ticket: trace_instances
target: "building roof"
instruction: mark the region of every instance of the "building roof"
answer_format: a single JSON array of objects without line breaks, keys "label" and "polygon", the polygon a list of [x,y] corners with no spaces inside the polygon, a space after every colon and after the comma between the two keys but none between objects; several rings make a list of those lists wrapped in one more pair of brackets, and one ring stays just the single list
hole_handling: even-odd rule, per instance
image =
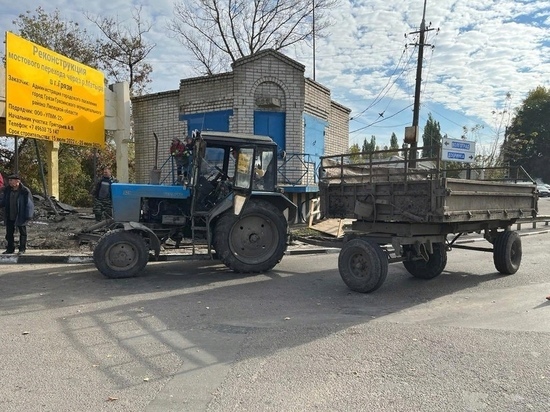
[{"label": "building roof", "polygon": [[305,65],[304,65],[273,49],[265,49],[267,50],[262,50],[254,54],[247,56],[241,58],[235,61],[232,65],[233,69],[238,66],[244,65],[257,60],[266,58],[268,56],[272,56],[281,61],[289,65],[294,66],[298,70],[305,72]]}]

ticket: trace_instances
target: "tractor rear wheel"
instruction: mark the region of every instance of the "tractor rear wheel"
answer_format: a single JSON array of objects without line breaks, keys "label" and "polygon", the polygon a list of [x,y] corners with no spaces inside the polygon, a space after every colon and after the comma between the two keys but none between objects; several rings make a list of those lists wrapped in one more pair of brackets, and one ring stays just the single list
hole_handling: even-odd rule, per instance
[{"label": "tractor rear wheel", "polygon": [[263,200],[252,199],[247,204],[239,216],[235,215],[232,210],[225,212],[216,223],[213,236],[213,246],[219,258],[226,266],[235,271],[243,273],[258,272],[264,272],[273,268],[282,258],[286,249],[287,221],[279,209],[270,203]]},{"label": "tractor rear wheel", "polygon": [[109,278],[125,278],[137,276],[145,267],[149,259],[148,248],[142,236],[136,233],[121,229],[117,229],[107,233],[100,239],[93,252],[93,257],[96,268],[105,276]]}]

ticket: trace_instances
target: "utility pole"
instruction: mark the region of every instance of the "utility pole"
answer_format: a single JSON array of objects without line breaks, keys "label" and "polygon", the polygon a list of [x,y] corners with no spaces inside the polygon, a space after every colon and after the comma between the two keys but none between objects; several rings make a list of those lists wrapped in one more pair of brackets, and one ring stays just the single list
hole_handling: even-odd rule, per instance
[{"label": "utility pole", "polygon": [[419,31],[411,33],[412,34],[419,33],[420,37],[419,43],[415,90],[412,125],[414,132],[414,140],[411,140],[411,144],[410,161],[409,166],[413,168],[416,167],[418,140],[420,101],[422,78],[422,74],[423,54],[425,43],[425,32],[434,29],[426,29],[425,18],[427,0],[424,0],[423,15]]},{"label": "utility pole", "polygon": [[315,82],[316,78],[316,49],[316,43],[315,36],[316,38],[315,25],[315,0],[313,0],[312,19],[312,27],[313,41],[312,45],[313,49],[313,79]]}]

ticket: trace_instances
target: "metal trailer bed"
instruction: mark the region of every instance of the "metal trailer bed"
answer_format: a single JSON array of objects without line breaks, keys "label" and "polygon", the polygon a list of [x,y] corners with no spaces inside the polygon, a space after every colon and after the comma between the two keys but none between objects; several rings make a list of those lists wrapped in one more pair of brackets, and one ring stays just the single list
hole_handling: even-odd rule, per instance
[{"label": "metal trailer bed", "polygon": [[[389,262],[402,262],[409,273],[417,278],[432,279],[442,273],[447,261],[447,252],[454,248],[461,248],[492,252],[495,267],[500,274],[513,274],[519,269],[522,252],[520,236],[510,228],[519,219],[536,218],[538,196],[534,182],[522,168],[459,168],[457,164],[447,164],[448,169],[443,169],[439,148],[418,148],[436,154],[432,158],[410,159],[410,149],[391,150],[322,157],[319,175],[321,214],[324,218],[356,218],[345,235],[338,260],[339,271],[344,281],[353,291],[372,292],[382,285],[387,275]],[[455,244],[459,237],[474,232],[484,233],[484,238],[493,246],[484,248]]]}]

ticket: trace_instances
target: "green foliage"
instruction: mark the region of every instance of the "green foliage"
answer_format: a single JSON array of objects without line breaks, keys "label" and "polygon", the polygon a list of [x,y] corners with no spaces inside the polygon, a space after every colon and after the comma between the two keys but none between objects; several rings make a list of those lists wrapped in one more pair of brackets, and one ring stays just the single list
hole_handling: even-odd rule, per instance
[{"label": "green foliage", "polygon": [[[66,144],[60,144],[59,153],[59,201],[79,207],[91,206],[92,199],[89,193],[95,177],[99,175],[103,167],[114,165],[115,149],[112,144],[108,144],[105,149],[100,151]],[[48,171],[45,163],[46,153],[46,142],[29,138],[20,140],[18,165],[24,184],[30,188],[33,193],[45,195],[42,175],[46,181]],[[16,169],[12,158],[7,166],[6,174]],[[96,168],[94,172],[94,156]],[[35,147],[38,146],[38,155]],[[42,166],[42,173],[39,167]]]},{"label": "green foliage", "polygon": [[356,143],[350,147],[349,152],[351,154],[350,158],[350,162],[353,163],[358,163],[361,161],[361,157],[359,154],[361,151],[358,144]]},{"label": "green foliage", "polygon": [[399,149],[399,145],[397,137],[395,133],[393,131],[390,140],[390,149],[395,150]]},{"label": "green foliage", "polygon": [[376,150],[376,137],[373,135],[372,135],[369,143],[368,141],[367,143],[367,139],[365,138],[362,146],[362,150],[360,151],[367,153]]},{"label": "green foliage", "polygon": [[422,152],[422,157],[427,158],[433,157],[437,156],[437,146],[441,144],[442,138],[440,126],[439,122],[435,121],[430,113],[428,116],[428,119],[422,135],[424,148]]},{"label": "green foliage", "polygon": [[504,161],[516,166],[522,166],[532,177],[539,178],[546,182],[550,181],[550,169],[548,165],[550,161],[550,89],[540,86],[531,91],[517,110],[516,114],[506,132],[505,139],[501,149]]}]

